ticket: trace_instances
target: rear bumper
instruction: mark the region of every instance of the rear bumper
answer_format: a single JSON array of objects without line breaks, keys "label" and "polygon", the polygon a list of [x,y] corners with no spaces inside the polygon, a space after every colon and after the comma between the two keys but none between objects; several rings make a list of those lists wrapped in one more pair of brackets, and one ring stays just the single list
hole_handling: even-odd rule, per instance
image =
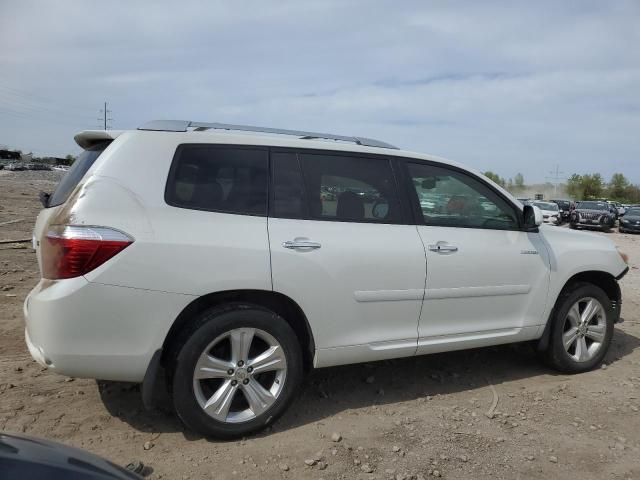
[{"label": "rear bumper", "polygon": [[110,380],[138,382],[142,381],[154,352],[162,346],[165,337],[173,321],[193,297],[183,295],[92,283],[81,277],[72,279],[56,281],[41,280],[28,296],[23,306],[26,325],[25,340],[32,357],[40,364],[52,370],[65,375]]}]

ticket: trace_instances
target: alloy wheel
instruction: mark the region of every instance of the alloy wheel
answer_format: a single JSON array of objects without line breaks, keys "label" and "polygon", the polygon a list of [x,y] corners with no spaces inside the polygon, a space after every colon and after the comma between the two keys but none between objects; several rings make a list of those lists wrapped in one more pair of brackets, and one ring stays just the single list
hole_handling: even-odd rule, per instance
[{"label": "alloy wheel", "polygon": [[562,338],[563,344],[566,351],[573,360],[577,362],[587,362],[596,356],[602,347],[605,338],[606,330],[606,313],[601,303],[596,299],[592,297],[585,297],[575,302],[569,310],[565,319],[564,324]]},{"label": "alloy wheel", "polygon": [[217,337],[204,349],[195,365],[193,376],[193,388],[197,402],[206,414],[218,421],[228,423],[237,423],[250,421],[268,410],[282,393],[287,374],[287,366],[286,357],[281,345],[273,336],[262,330],[254,328],[237,328],[229,331]]}]

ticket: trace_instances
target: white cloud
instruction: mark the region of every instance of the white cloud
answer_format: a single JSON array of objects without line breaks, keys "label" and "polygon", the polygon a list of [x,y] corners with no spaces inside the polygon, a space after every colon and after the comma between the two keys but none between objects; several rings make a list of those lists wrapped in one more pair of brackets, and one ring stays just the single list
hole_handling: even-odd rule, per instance
[{"label": "white cloud", "polygon": [[97,110],[105,98],[111,102],[115,128],[130,128],[153,118],[189,118],[341,132],[380,138],[412,149],[438,154],[510,177],[520,170],[531,180],[542,180],[557,162],[566,173],[600,171],[606,176],[620,169],[640,183],[640,166],[634,165],[640,156],[640,54],[639,3],[632,1],[610,3],[596,2],[351,2],[325,1],[303,2],[36,2],[14,0],[0,3],[0,142],[57,154],[73,151],[73,131],[97,126]]}]

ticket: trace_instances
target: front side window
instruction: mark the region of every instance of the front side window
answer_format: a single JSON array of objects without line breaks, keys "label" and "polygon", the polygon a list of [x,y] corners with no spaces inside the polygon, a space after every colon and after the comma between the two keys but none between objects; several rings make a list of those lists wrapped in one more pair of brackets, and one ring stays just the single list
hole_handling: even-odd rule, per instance
[{"label": "front side window", "polygon": [[518,229],[517,210],[487,185],[467,174],[451,169],[424,164],[409,163],[408,167],[410,180],[417,196],[419,207],[426,225],[456,227],[510,230]]},{"label": "front side window", "polygon": [[252,215],[266,215],[267,207],[268,172],[268,153],[266,149],[260,149],[229,147],[220,147],[208,145],[183,145],[178,148],[172,165],[165,194],[165,198],[168,204],[183,208]]},{"label": "front side window", "polygon": [[300,153],[299,158],[303,174],[307,199],[309,217],[313,219],[340,221],[384,223],[399,223],[402,218],[395,180],[389,160],[372,158],[346,156]]}]

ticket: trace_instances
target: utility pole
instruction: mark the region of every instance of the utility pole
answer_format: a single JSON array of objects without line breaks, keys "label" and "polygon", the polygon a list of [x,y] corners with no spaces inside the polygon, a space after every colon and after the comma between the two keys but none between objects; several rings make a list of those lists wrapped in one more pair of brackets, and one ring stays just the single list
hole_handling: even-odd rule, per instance
[{"label": "utility pole", "polygon": [[554,171],[549,172],[550,176],[545,177],[545,180],[551,180],[553,181],[554,189],[554,197],[557,197],[557,187],[559,183],[560,180],[565,180],[566,178],[567,177],[562,177],[560,176],[564,174],[564,172],[559,171],[559,165],[556,165],[556,167]]},{"label": "utility pole", "polygon": [[108,130],[111,126],[112,125],[107,122],[110,122],[114,119],[109,116],[112,112],[112,110],[108,109],[108,104],[105,100],[104,104],[104,108],[99,110],[101,117],[97,120],[102,124],[98,127],[103,126],[104,130]]}]

